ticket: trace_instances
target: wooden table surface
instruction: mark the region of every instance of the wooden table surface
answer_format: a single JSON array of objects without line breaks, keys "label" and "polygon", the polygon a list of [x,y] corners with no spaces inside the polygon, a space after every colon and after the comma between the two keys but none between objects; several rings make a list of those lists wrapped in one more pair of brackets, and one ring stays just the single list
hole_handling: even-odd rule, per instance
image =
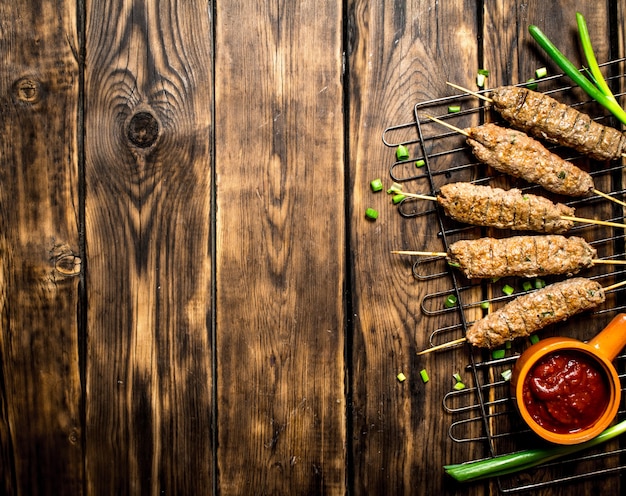
[{"label": "wooden table surface", "polygon": [[[443,244],[438,212],[428,205],[423,216],[404,217],[385,192],[372,193],[369,182],[377,177],[391,187],[395,137],[383,143],[383,131],[399,124],[400,140],[415,140],[415,104],[457,94],[445,81],[476,89],[477,69],[489,69],[487,87],[525,82],[539,66],[560,74],[527,33],[528,24],[538,24],[572,60],[583,65],[576,29],[576,8],[585,15],[599,62],[624,57],[624,2],[582,2],[355,0],[250,2],[246,0],[14,0],[0,4],[0,494],[130,494],[317,495],[490,494],[536,483],[535,494],[619,494],[621,455],[602,456],[620,444],[603,446],[595,459],[521,474],[512,478],[460,485],[444,474],[443,466],[542,444],[529,433],[500,437],[497,400],[483,412],[475,407],[477,395],[490,402],[507,386],[483,387],[475,381],[497,381],[501,368],[483,366],[490,353],[464,347],[418,357],[417,352],[433,343],[463,336],[460,318],[476,318],[476,307],[443,311],[442,302],[454,281],[463,287],[464,302],[498,293],[495,285],[468,284],[445,267],[442,277],[415,278],[412,258],[390,254],[395,249],[442,251]],[[588,340],[613,317],[623,295],[617,291],[607,304],[572,321],[565,331]],[[424,175],[403,183],[407,190],[428,194],[448,180],[476,180],[487,172],[476,166],[439,174],[432,186]],[[605,175],[606,164],[584,163],[598,173],[597,187],[613,191],[621,185],[620,164]],[[602,244],[614,229],[592,225],[580,229],[606,255],[623,241]],[[580,213],[604,219],[623,213],[603,200],[580,206]],[[559,476],[590,470],[600,474],[560,483]],[[454,372],[460,373],[468,388],[452,397]],[[594,267],[590,272],[605,284],[614,268]],[[510,430],[522,430],[514,410],[503,417]],[[472,98],[458,98],[464,109],[481,105]],[[525,344],[517,343],[505,353],[513,359]],[[480,231],[459,229],[452,237],[473,236]],[[379,210],[375,222],[365,218],[367,207]],[[426,384],[419,378],[422,368],[431,376]]]}]

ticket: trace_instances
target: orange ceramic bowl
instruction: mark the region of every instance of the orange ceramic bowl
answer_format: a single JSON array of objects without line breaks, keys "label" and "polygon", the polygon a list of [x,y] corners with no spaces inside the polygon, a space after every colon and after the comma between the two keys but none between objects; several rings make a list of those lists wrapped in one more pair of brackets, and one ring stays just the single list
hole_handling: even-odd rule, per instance
[{"label": "orange ceramic bowl", "polygon": [[[530,347],[520,356],[514,368],[511,380],[511,390],[521,417],[536,434],[547,441],[558,444],[569,445],[584,442],[596,436],[609,426],[617,414],[620,402],[621,389],[619,377],[611,362],[614,356],[607,357],[592,345],[570,338],[556,337],[543,339]],[[566,411],[561,408],[568,408],[570,413],[580,403],[561,405],[557,402],[571,400],[560,400],[565,395],[551,396],[549,407],[538,405],[546,392],[554,394],[553,390],[548,387],[538,388],[528,386],[524,395],[524,385],[530,377],[540,373],[536,367],[537,363],[546,363],[548,359],[554,362],[556,353],[562,356],[579,357],[581,362],[589,362],[596,371],[595,375],[596,379],[601,378],[602,385],[600,389],[606,401],[604,408],[598,408],[598,401],[603,398],[594,398],[591,388],[582,388],[580,394],[587,395],[588,409],[600,409],[590,417],[589,422],[570,429],[567,424],[558,428],[549,423],[555,419],[545,422],[545,411]],[[560,383],[567,382],[567,388],[574,382],[569,379]],[[531,389],[542,396],[533,396],[530,392]],[[543,408],[544,416],[540,415],[538,408]],[[568,415],[568,422],[577,415]],[[534,381],[544,380],[533,378]]]}]

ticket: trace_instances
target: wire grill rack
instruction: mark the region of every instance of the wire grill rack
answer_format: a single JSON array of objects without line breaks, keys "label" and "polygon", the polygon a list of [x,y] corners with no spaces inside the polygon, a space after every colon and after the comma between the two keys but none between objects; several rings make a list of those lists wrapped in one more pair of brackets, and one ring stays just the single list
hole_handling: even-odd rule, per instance
[{"label": "wire grill rack", "polygon": [[[451,96],[422,102],[414,106],[414,121],[388,127],[383,133],[383,144],[394,149],[403,144],[410,150],[410,159],[394,161],[389,171],[392,180],[401,184],[403,190],[432,196],[447,182],[465,181],[503,187],[513,187],[545,196],[576,208],[576,216],[624,223],[624,208],[595,194],[584,198],[557,197],[523,181],[507,177],[478,162],[473,156],[462,135],[430,119],[434,115],[460,129],[488,122],[498,122],[500,118],[488,103],[471,94],[450,89]],[[506,375],[529,342],[513,342],[503,358],[493,359],[490,353],[463,345],[468,351],[467,369],[473,381],[466,389],[450,391],[443,399],[443,409],[450,417],[449,436],[456,443],[479,443],[491,457],[541,445],[519,418],[511,399]],[[441,288],[424,296],[421,302],[421,312],[426,317],[445,324],[435,328],[429,336],[430,344],[435,345],[461,337],[473,321],[520,294],[521,278],[492,281],[469,280],[439,257],[423,257],[412,264],[415,280]],[[623,474],[626,469],[626,451],[617,440],[602,446],[522,473],[497,478],[497,486],[501,494],[528,492],[589,481],[592,485]],[[407,198],[398,204],[399,214],[406,219],[424,217],[423,221],[437,231],[438,246],[432,251],[447,251],[452,241],[489,235],[501,237],[511,234],[458,223],[446,217],[434,202]],[[607,292],[607,301],[595,310],[581,315],[576,320],[546,329],[546,335],[571,335],[572,326],[589,339],[603,328],[617,313],[626,311],[626,289]],[[556,146],[548,146],[551,150],[589,171],[597,188],[621,199],[625,198],[623,164],[618,161],[603,163],[592,161]],[[589,99],[562,74],[540,79],[537,89],[610,125],[618,125],[603,109]],[[625,231],[580,222],[568,233],[582,236],[597,249],[599,258],[625,259]],[[625,58],[606,62],[601,66],[617,98],[623,99],[626,85]],[[580,274],[601,282],[604,286],[626,278],[624,266],[602,265]],[[619,355],[614,361],[622,383],[622,393],[626,388],[626,353]],[[447,309],[440,303],[449,295],[457,296],[457,306]],[[517,292],[509,297],[501,291],[505,284],[516,286]],[[623,399],[616,420],[626,420],[626,410]],[[462,111],[450,113],[449,107],[460,103]],[[488,89],[477,92],[488,95]],[[549,275],[544,281],[553,282]]]}]

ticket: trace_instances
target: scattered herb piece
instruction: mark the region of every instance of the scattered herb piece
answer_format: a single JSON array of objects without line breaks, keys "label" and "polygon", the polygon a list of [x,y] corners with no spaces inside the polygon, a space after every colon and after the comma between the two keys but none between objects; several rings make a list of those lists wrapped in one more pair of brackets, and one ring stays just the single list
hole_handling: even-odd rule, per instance
[{"label": "scattered herb piece", "polygon": [[538,335],[536,334],[532,334],[529,338],[531,344],[536,344],[540,339]]},{"label": "scattered herb piece", "polygon": [[494,350],[493,350],[491,355],[494,360],[501,359],[505,357],[505,349],[496,349]]},{"label": "scattered herb piece", "polygon": [[377,219],[379,214],[378,211],[372,208],[367,208],[365,212],[365,214],[368,219],[375,220]]},{"label": "scattered herb piece", "polygon": [[464,383],[459,381],[460,382],[454,383],[456,384],[452,387],[456,390],[461,390],[466,388],[464,387],[466,387]]},{"label": "scattered herb piece", "polygon": [[529,89],[534,91],[537,90],[538,86],[535,79],[533,78],[529,78],[526,82],[526,87]]},{"label": "scattered herb piece", "polygon": [[451,294],[446,297],[444,304],[445,308],[451,308],[457,305],[457,297],[453,294]]},{"label": "scattered herb piece", "polygon": [[459,373],[455,373],[454,375],[453,373],[453,377],[455,380],[455,382],[460,382],[462,381],[461,377]]},{"label": "scattered herb piece", "polygon": [[424,166],[425,165],[425,161],[424,159],[420,159],[415,161],[415,167],[420,168]]},{"label": "scattered herb piece", "polygon": [[381,179],[379,178],[372,180],[370,183],[371,188],[373,192],[378,192],[382,190],[383,188],[383,184]]},{"label": "scattered herb piece", "polygon": [[427,383],[429,381],[429,377],[427,372],[426,369],[422,369],[420,372],[420,376],[423,382],[423,383]]},{"label": "scattered herb piece", "polygon": [[486,76],[483,74],[481,74],[480,71],[477,75],[476,80],[476,84],[479,88],[483,88],[485,84],[486,80]]},{"label": "scattered herb piece", "polygon": [[484,310],[488,310],[490,307],[490,302],[488,301],[483,301],[482,303],[481,301],[480,307]]},{"label": "scattered herb piece", "polygon": [[387,194],[391,194],[398,193],[402,192],[402,187],[399,183],[395,182],[393,182],[391,187],[387,190]]},{"label": "scattered herb piece", "polygon": [[535,70],[535,77],[538,79],[545,77],[546,77],[547,73],[547,69],[546,67],[542,67]]},{"label": "scattered herb piece", "polygon": [[531,281],[524,281],[522,285],[524,291],[530,291],[533,287],[533,285]]},{"label": "scattered herb piece", "polygon": [[401,373],[398,373],[396,377],[399,382],[404,382],[407,378],[404,373],[400,372]]},{"label": "scattered herb piece", "polygon": [[512,370],[510,369],[508,369],[501,372],[501,377],[504,379],[502,380],[508,381],[511,379],[512,375]]},{"label": "scattered herb piece", "polygon": [[406,146],[404,145],[399,145],[397,148],[396,152],[396,156],[398,160],[405,160],[409,158],[409,152]]},{"label": "scattered herb piece", "polygon": [[536,278],[534,282],[535,289],[541,289],[545,287],[546,285],[546,284],[545,280],[538,278]]},{"label": "scattered herb piece", "polygon": [[399,203],[407,197],[403,194],[397,194],[393,196],[392,199],[393,204],[397,204]]},{"label": "scattered herb piece", "polygon": [[506,295],[509,296],[513,294],[515,290],[514,289],[513,287],[507,284],[502,288],[502,292]]},{"label": "scattered herb piece", "polygon": [[456,113],[460,112],[461,108],[459,105],[448,106],[448,112],[451,113]]}]

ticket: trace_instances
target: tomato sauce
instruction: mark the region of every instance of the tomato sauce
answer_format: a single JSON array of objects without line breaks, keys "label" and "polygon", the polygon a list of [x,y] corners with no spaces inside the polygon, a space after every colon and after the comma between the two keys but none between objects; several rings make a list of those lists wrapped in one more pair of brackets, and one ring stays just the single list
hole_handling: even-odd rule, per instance
[{"label": "tomato sauce", "polygon": [[555,433],[570,433],[589,427],[600,417],[607,407],[610,397],[608,380],[600,365],[586,354],[570,350],[562,350],[545,356],[529,371],[523,386],[523,400],[529,413],[535,421],[545,429]]}]

